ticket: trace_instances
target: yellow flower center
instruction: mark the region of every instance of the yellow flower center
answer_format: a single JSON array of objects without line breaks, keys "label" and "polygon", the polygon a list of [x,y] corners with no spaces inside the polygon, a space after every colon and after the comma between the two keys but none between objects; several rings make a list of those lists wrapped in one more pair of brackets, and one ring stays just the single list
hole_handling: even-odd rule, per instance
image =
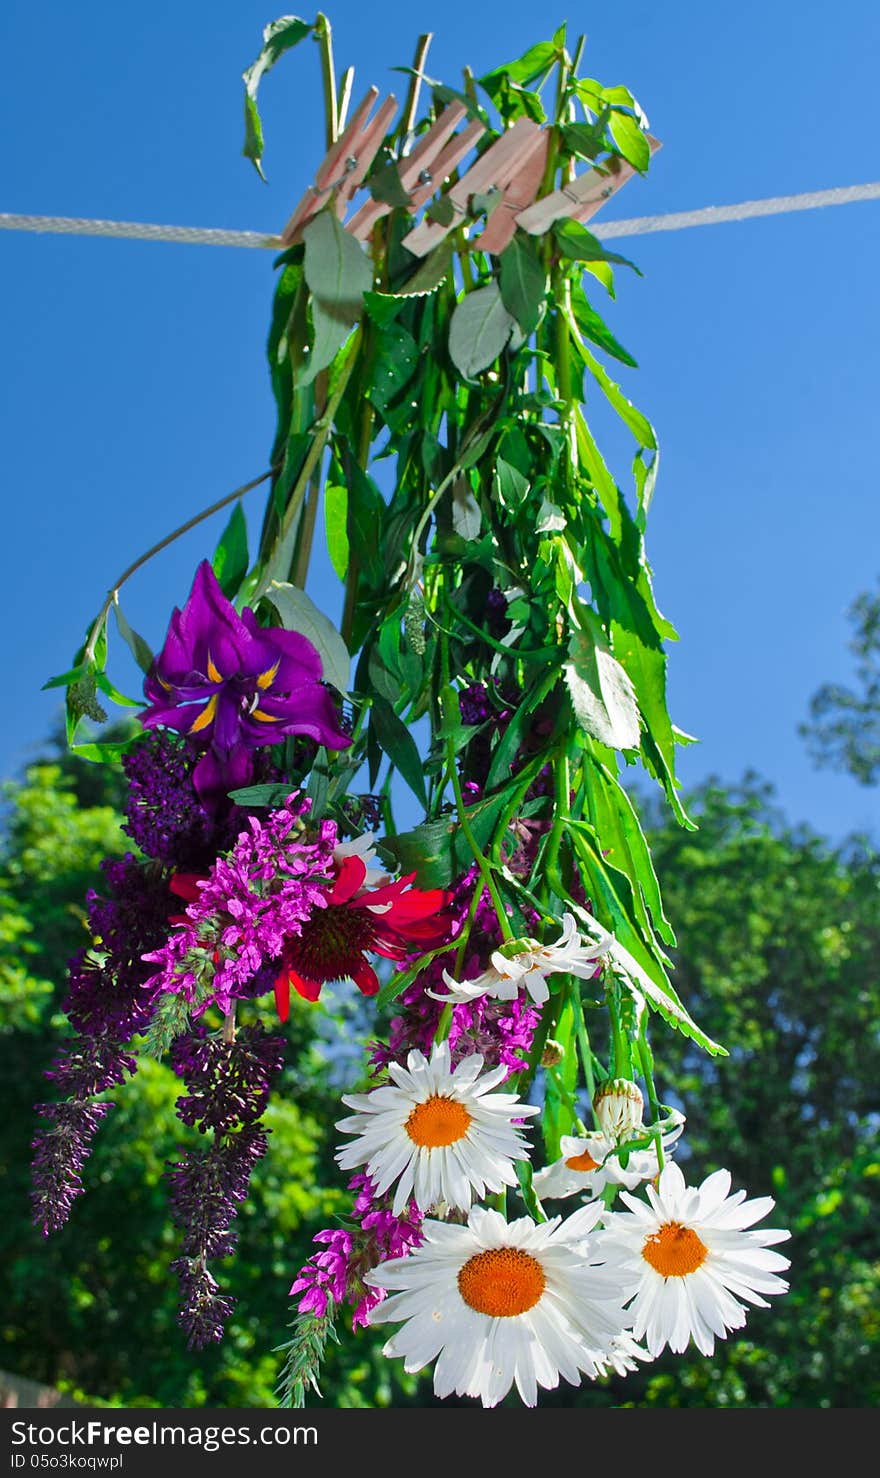
[{"label": "yellow flower center", "polygon": [[458,1286],[463,1299],[474,1310],[490,1317],[513,1317],[528,1311],[540,1300],[547,1282],[540,1262],[523,1250],[511,1248],[501,1248],[485,1251],[470,1258],[458,1273]]},{"label": "yellow flower center", "polygon": [[406,1122],[405,1129],[410,1138],[416,1145],[426,1148],[443,1147],[455,1143],[464,1137],[472,1121],[472,1117],[463,1104],[456,1100],[442,1096],[433,1096],[414,1108]]},{"label": "yellow flower center", "polygon": [[598,1163],[590,1155],[588,1151],[583,1151],[582,1153],[566,1159],[565,1162],[566,1167],[578,1172],[586,1173],[599,1168]]},{"label": "yellow flower center", "polygon": [[645,1241],[642,1250],[642,1257],[663,1277],[686,1276],[696,1271],[708,1256],[708,1248],[693,1230],[676,1222],[662,1224],[660,1230]]}]

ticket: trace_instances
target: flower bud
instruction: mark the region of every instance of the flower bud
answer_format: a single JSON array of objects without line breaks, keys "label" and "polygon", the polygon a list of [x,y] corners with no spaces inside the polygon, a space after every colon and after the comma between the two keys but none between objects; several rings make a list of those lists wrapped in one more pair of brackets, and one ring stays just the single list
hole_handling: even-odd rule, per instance
[{"label": "flower bud", "polygon": [[619,1143],[639,1136],[642,1132],[644,1101],[641,1091],[633,1080],[619,1079],[608,1079],[597,1091],[593,1103],[600,1128],[605,1135]]},{"label": "flower bud", "polygon": [[541,1066],[546,1068],[559,1066],[564,1058],[564,1050],[560,1043],[554,1039],[547,1037],[541,1056]]}]

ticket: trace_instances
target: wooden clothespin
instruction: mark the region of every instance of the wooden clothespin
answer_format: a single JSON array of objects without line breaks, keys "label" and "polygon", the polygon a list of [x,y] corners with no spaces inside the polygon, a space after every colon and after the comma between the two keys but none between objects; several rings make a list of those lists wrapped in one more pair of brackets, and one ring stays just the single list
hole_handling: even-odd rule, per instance
[{"label": "wooden clothespin", "polygon": [[[531,205],[516,217],[516,225],[532,235],[543,235],[557,219],[568,219],[584,223],[597,213],[602,207],[637,171],[631,164],[615,155],[603,170],[592,169],[565,186]],[[659,140],[650,135],[646,135],[652,156],[662,145]]]},{"label": "wooden clothespin", "polygon": [[299,239],[305,225],[322,207],[332,191],[343,188],[348,178],[358,170],[362,153],[370,153],[365,169],[369,167],[383,136],[377,126],[381,118],[383,128],[396,110],[396,100],[388,98],[370,124],[366,123],[379,94],[378,88],[371,87],[344,131],[329,150],[316,173],[314,182],[305,193],[285,226],[280,238],[285,246],[291,245]]},{"label": "wooden clothespin", "polygon": [[456,223],[466,215],[468,202],[473,195],[494,188],[504,191],[524,168],[524,161],[531,160],[540,145],[541,127],[524,116],[490,146],[465,175],[443,198],[453,207],[454,217],[447,225],[425,219],[404,238],[403,245],[416,256],[423,257],[446,236]]},{"label": "wooden clothespin", "polygon": [[[396,164],[401,187],[411,198],[413,209],[433,192],[439,182],[444,180],[484,131],[482,124],[472,125],[450,141],[449,136],[467,115],[466,107],[454,101],[445,108],[432,126],[419,140],[408,155]],[[360,207],[346,227],[361,241],[368,237],[375,222],[390,211],[390,204],[372,199]]]},{"label": "wooden clothespin", "polygon": [[547,161],[550,138],[549,131],[542,129],[526,148],[517,171],[502,191],[502,196],[490,214],[485,227],[472,244],[478,249],[498,254],[508,245],[515,233],[520,212],[533,202],[543,179]]}]

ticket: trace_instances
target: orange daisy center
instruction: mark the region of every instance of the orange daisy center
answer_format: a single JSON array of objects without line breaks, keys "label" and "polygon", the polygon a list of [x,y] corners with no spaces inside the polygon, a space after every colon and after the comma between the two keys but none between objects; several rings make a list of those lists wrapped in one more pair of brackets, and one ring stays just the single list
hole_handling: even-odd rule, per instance
[{"label": "orange daisy center", "polygon": [[693,1230],[677,1222],[664,1223],[657,1232],[646,1240],[642,1249],[642,1257],[663,1277],[686,1276],[696,1271],[703,1263],[708,1255],[708,1248]]},{"label": "orange daisy center", "polygon": [[473,1310],[491,1317],[514,1317],[531,1309],[540,1300],[546,1285],[544,1271],[536,1259],[521,1249],[501,1248],[485,1251],[470,1258],[458,1273],[458,1286],[463,1299]]},{"label": "orange daisy center", "polygon": [[566,1159],[565,1166],[577,1172],[587,1173],[599,1168],[598,1162],[593,1159],[587,1150],[581,1153]]},{"label": "orange daisy center", "polygon": [[407,1119],[405,1126],[406,1133],[415,1144],[423,1148],[445,1147],[457,1142],[464,1137],[472,1121],[472,1116],[461,1102],[447,1097],[435,1095],[415,1107]]}]

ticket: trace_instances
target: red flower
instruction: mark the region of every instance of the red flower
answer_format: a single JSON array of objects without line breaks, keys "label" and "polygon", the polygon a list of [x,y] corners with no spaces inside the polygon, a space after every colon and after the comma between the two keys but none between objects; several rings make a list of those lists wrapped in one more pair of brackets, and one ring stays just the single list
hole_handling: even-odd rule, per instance
[{"label": "red flower", "polygon": [[327,908],[315,910],[298,935],[287,940],[282,957],[283,967],[275,982],[275,996],[280,1020],[288,1018],[291,986],[307,1000],[317,1001],[323,983],[351,977],[362,993],[370,997],[379,991],[379,977],[364,955],[371,952],[392,960],[402,960],[416,948],[427,951],[448,940],[454,923],[448,908],[451,896],[439,889],[425,891],[411,887],[415,873],[373,888],[363,889],[368,870],[361,856],[354,854],[342,858],[337,876],[326,892]]}]

